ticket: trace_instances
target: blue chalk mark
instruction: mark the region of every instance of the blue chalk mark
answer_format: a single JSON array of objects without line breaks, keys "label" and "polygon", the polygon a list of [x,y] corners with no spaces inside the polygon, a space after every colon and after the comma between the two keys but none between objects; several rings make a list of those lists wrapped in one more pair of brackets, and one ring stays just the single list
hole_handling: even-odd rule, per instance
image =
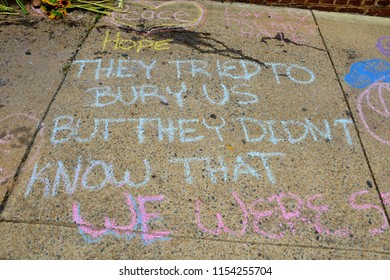
[{"label": "blue chalk mark", "polygon": [[[104,236],[108,235],[112,235],[118,239],[124,239],[128,241],[132,240],[135,237],[139,234],[144,245],[146,246],[151,244],[157,241],[169,241],[173,238],[169,237],[159,237],[148,241],[144,237],[144,233],[136,233],[130,232],[126,233],[119,233],[115,232],[115,229],[109,229],[102,233],[102,234],[95,238],[86,233],[79,225],[78,230],[80,234],[87,243],[98,243],[102,240]],[[136,206],[136,201],[133,196],[129,194],[128,197],[132,203],[137,216],[137,224],[134,226],[133,231],[137,231],[141,227],[141,232],[146,232],[146,230],[143,226],[142,216],[139,209]],[[80,213],[80,205],[78,205],[78,213]],[[163,218],[156,218],[149,221],[157,220]]]},{"label": "blue chalk mark", "polygon": [[385,82],[390,82],[390,62],[385,61],[380,59],[374,59],[372,60],[367,60],[359,62],[352,64],[350,68],[350,72],[345,76],[345,81],[352,87],[361,89],[366,87],[378,81]]},{"label": "blue chalk mark", "polygon": [[90,236],[86,233],[85,233],[83,229],[79,227],[78,230],[80,234],[87,243],[98,243],[102,240],[105,235],[113,235],[115,238],[120,239],[124,239],[128,241],[132,240],[136,235],[135,233],[130,233],[120,234],[116,233],[112,230],[109,230],[104,233],[102,233],[99,237],[93,238],[95,237]]}]

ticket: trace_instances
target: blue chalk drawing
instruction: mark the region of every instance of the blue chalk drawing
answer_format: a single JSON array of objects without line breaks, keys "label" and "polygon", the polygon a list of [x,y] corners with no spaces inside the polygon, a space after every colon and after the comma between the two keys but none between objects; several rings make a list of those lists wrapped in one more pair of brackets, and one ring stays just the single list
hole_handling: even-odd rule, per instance
[{"label": "blue chalk drawing", "polygon": [[345,76],[345,81],[352,87],[361,89],[366,87],[377,82],[390,82],[390,62],[385,61],[380,59],[374,59],[370,60],[366,60],[352,64],[350,68],[350,72]]}]

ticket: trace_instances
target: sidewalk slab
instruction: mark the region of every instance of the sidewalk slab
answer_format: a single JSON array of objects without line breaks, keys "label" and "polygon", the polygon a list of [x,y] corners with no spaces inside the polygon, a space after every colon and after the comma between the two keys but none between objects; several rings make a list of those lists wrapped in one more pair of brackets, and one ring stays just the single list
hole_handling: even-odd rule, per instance
[{"label": "sidewalk slab", "polygon": [[[308,259],[330,259],[334,260],[357,259],[389,259],[389,254],[374,252],[343,250],[320,248],[307,248],[278,245],[271,245],[236,242],[217,241],[201,239],[184,238],[180,237],[172,239],[170,243],[157,243],[151,246],[144,247],[139,239],[132,242],[122,243],[112,238],[106,238],[103,242],[89,244],[80,242],[80,235],[72,228],[57,226],[26,224],[0,223],[0,234],[5,237],[0,239],[0,259],[93,259],[136,260],[151,259],[164,260],[233,259],[249,260],[261,259],[270,260],[281,259],[285,260]],[[20,254],[15,255],[14,247],[20,248]],[[20,237],[17,241],[14,237],[16,231]]]},{"label": "sidewalk slab", "polygon": [[390,118],[389,111],[390,89],[390,55],[389,51],[390,31],[388,18],[375,18],[342,14],[314,12],[316,18],[337,71],[344,89],[355,120],[358,125],[359,133],[375,177],[377,186],[383,195],[383,200],[389,212],[389,195],[390,165],[389,161],[390,155]]},{"label": "sidewalk slab", "polygon": [[[45,20],[31,16],[21,18],[9,16],[0,16],[0,21],[2,42],[0,46],[0,159],[0,201],[2,201],[7,191],[11,190],[13,183],[13,179],[24,156],[33,139],[41,119],[61,82],[64,76],[64,70],[80,44],[93,20],[93,16],[82,13],[74,13],[70,19],[58,22]],[[36,158],[42,148],[42,133],[38,132],[35,139],[36,143],[35,149],[31,151],[29,159],[23,163],[25,168],[30,165]]]},{"label": "sidewalk slab", "polygon": [[[390,253],[388,221],[377,192],[369,187],[367,182],[373,180],[348,108],[331,62],[313,17],[309,11],[238,4],[225,4],[203,1],[186,3],[189,7],[181,8],[181,2],[145,4],[128,2],[132,17],[115,14],[103,18],[90,33],[77,55],[44,121],[42,149],[31,165],[23,170],[1,216],[3,229],[9,232],[12,223],[51,224],[46,234],[62,235],[52,246],[73,252],[76,247],[87,248],[78,252],[77,258],[112,258],[112,250],[96,255],[95,248],[122,248],[121,258],[171,258],[170,251],[174,251],[173,258],[192,255],[196,258],[254,258],[258,252],[240,244],[265,244],[271,253],[257,258],[358,258],[362,256],[377,258]],[[32,244],[44,243],[47,238],[36,235]],[[29,254],[14,247],[13,257]],[[231,255],[219,252],[216,244],[220,244]],[[327,248],[320,252],[302,247]],[[55,255],[48,249],[46,253],[51,257]],[[35,250],[30,255],[41,254]],[[123,28],[130,27],[138,32]]]}]

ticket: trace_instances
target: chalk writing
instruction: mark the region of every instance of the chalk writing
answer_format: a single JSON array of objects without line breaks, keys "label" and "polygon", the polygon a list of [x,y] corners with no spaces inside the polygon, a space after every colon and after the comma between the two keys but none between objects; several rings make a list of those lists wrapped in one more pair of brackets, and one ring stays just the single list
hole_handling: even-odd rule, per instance
[{"label": "chalk writing", "polygon": [[384,205],[390,206],[390,192],[386,193],[381,193],[381,197],[383,201]]},{"label": "chalk writing", "polygon": [[134,76],[136,71],[140,69],[144,70],[146,79],[151,80],[151,70],[155,67],[156,59],[148,65],[144,64],[144,62],[139,60],[119,59],[117,63],[117,67],[114,72],[114,67],[115,59],[109,59],[109,65],[105,67],[102,64],[102,59],[96,59],[94,60],[76,60],[73,64],[80,64],[80,67],[77,76],[79,78],[85,70],[86,66],[91,64],[95,64],[96,68],[95,69],[95,80],[99,80],[103,72],[104,77],[109,78],[113,76],[121,78],[129,78]]},{"label": "chalk writing", "polygon": [[390,36],[384,36],[380,38],[377,43],[377,47],[381,53],[387,56],[390,56]]},{"label": "chalk writing", "polygon": [[[297,225],[302,224],[307,225],[315,229],[318,234],[336,237],[349,237],[351,232],[347,227],[339,229],[329,229],[321,221],[327,214],[331,210],[329,206],[320,201],[324,199],[321,194],[312,195],[303,200],[299,195],[290,192],[286,193],[280,193],[272,195],[266,199],[260,198],[255,199],[252,203],[246,204],[240,197],[237,192],[233,191],[232,196],[236,202],[241,213],[239,230],[233,230],[225,225],[222,217],[228,214],[216,212],[216,225],[215,230],[207,228],[202,221],[202,202],[198,197],[195,202],[195,219],[199,230],[205,233],[218,236],[224,233],[232,236],[236,236],[240,237],[246,234],[250,226],[250,222],[252,219],[252,228],[255,233],[271,239],[280,239],[286,236],[286,231],[288,231],[293,235],[297,235]],[[352,194],[349,199],[349,203],[352,208],[359,211],[363,211],[376,210],[382,222],[381,228],[373,228],[368,231],[374,235],[383,233],[390,227],[384,211],[381,207],[373,204],[357,204],[357,197],[367,194],[368,190],[363,190]],[[266,230],[267,221],[273,224],[279,223],[279,230]],[[304,217],[303,213],[303,208],[307,208],[305,212],[315,212]],[[389,193],[383,193],[381,197],[387,197]],[[278,218],[283,218],[280,224]],[[259,207],[264,211],[258,211]]]},{"label": "chalk writing", "polygon": [[297,19],[302,22],[306,20],[306,18],[310,17],[311,15],[311,13],[305,10],[292,9],[288,9],[287,11],[289,15],[296,19]]},{"label": "chalk writing", "polygon": [[[320,194],[313,195],[303,199],[298,195],[290,192],[271,195],[266,199],[258,198],[249,204],[245,203],[237,192],[233,191],[232,196],[236,202],[241,213],[240,228],[235,230],[226,225],[222,217],[226,216],[219,212],[215,214],[217,226],[213,229],[207,228],[202,221],[202,202],[198,197],[195,201],[195,220],[199,230],[205,233],[218,236],[222,234],[238,237],[244,236],[251,226],[255,233],[271,239],[280,239],[286,236],[287,231],[293,235],[297,235],[297,226],[302,225],[307,225],[316,230],[316,234],[337,237],[346,238],[351,236],[351,229],[346,228],[336,229],[329,229],[324,224],[324,219],[332,209],[324,203],[324,197]],[[128,241],[139,235],[145,246],[157,241],[167,241],[171,239],[171,231],[150,231],[149,224],[161,218],[159,213],[148,213],[145,207],[146,203],[158,203],[164,201],[165,195],[151,196],[139,196],[135,198],[130,194],[124,193],[129,212],[129,222],[125,225],[118,225],[115,220],[105,216],[103,227],[96,226],[82,218],[80,203],[73,203],[73,220],[78,226],[79,231],[86,242],[91,243],[100,242],[105,235],[112,235],[117,238],[122,238]],[[389,226],[384,210],[375,204],[365,203],[357,203],[357,199],[369,193],[366,189],[351,194],[349,200],[350,208],[360,211],[376,211],[383,224],[378,228],[372,228],[368,231],[373,235],[381,234],[388,230]],[[267,221],[273,224],[279,223],[279,233],[275,229],[267,230]],[[381,197],[388,198],[390,193],[381,193]],[[387,206],[390,202],[385,200]],[[278,222],[281,217],[283,222]],[[264,211],[259,211],[260,207]]]},{"label": "chalk writing", "polygon": [[[174,122],[172,119],[164,120],[160,118],[133,118],[129,119],[125,118],[113,119],[94,119],[94,128],[92,133],[87,137],[82,138],[81,135],[82,131],[79,126],[80,120],[79,118],[76,123],[72,116],[59,116],[54,121],[54,127],[51,139],[51,143],[56,144],[64,143],[72,139],[78,142],[90,142],[97,137],[99,129],[102,125],[102,132],[100,136],[105,141],[110,141],[110,135],[109,130],[111,125],[124,124],[126,128],[130,124],[135,124],[134,128],[136,129],[135,135],[139,144],[145,143],[145,128],[154,129],[157,124],[158,133],[157,138],[160,143],[166,139],[170,142],[174,142],[176,135],[181,143],[196,142],[201,140],[206,136],[200,135],[193,135],[196,131],[195,127],[201,122],[197,119],[180,119]],[[220,126],[216,127],[206,126],[205,124],[206,129],[215,130],[219,138],[221,139]]]},{"label": "chalk writing", "polygon": [[[94,143],[105,144],[119,140],[124,145],[132,143],[134,149],[162,143],[169,148],[196,147],[201,144],[219,143],[227,154],[190,153],[176,154],[158,163],[166,168],[163,173],[170,179],[172,174],[183,186],[191,189],[200,182],[211,183],[214,189],[217,184],[235,184],[230,190],[243,181],[260,182],[276,188],[288,154],[283,152],[289,144],[303,149],[310,143],[326,143],[348,145],[348,150],[354,144],[350,129],[353,124],[350,119],[339,118],[317,120],[309,118],[277,120],[261,118],[264,94],[252,85],[266,82],[279,88],[292,85],[301,89],[315,82],[317,73],[303,65],[278,62],[260,62],[255,59],[207,60],[194,58],[163,61],[154,58],[141,60],[122,53],[122,58],[110,58],[82,59],[74,61],[76,81],[85,81],[86,88],[81,93],[86,100],[86,106],[96,114],[89,118],[80,118],[72,112],[53,117],[49,142],[56,148]],[[162,218],[159,212],[147,212],[151,207],[155,208],[167,198],[162,194],[147,196],[130,194],[131,190],[143,191],[157,174],[150,155],[144,157],[134,166],[120,167],[112,162],[80,156],[73,160],[36,161],[24,193],[25,198],[40,195],[46,198],[64,196],[68,198],[78,192],[98,194],[102,190],[119,189],[124,191],[126,207],[126,222],[118,222],[103,211],[101,222],[90,221],[95,213],[79,201],[72,204],[72,217],[83,239],[89,243],[96,243],[108,236],[129,241],[139,236],[144,245],[171,240],[171,230],[155,230],[154,222]],[[289,191],[276,191],[268,197],[257,196],[251,199],[232,190],[231,195],[241,223],[230,224],[229,213],[216,212],[211,220],[205,218],[205,204],[198,196],[194,201],[195,222],[198,230],[214,236],[227,235],[240,238],[251,232],[275,240],[282,239],[288,234],[299,236],[302,225],[321,235],[338,238],[348,238],[354,230],[345,224],[332,226],[328,216],[334,211],[321,194],[303,196]],[[310,19],[310,12],[290,10],[284,15],[260,9],[234,11],[226,7],[224,15],[225,23],[243,37],[257,38],[265,44],[269,38],[288,43],[301,44],[317,33],[317,28]],[[126,1],[124,12],[113,12],[109,20],[116,25],[147,33],[172,28],[188,28],[200,24],[206,13],[205,8],[195,1],[175,1],[160,3]],[[381,60],[373,60],[366,64],[353,64],[350,76],[346,77],[349,83],[362,88],[376,80],[379,94],[374,103],[372,92],[364,94],[360,103],[366,102],[372,111],[386,118],[390,116],[386,103],[388,64]],[[100,49],[104,51],[114,51],[138,53],[169,50],[173,40],[136,39],[125,33],[106,31]],[[349,211],[371,212],[380,222],[380,226],[370,226],[368,233],[374,235],[383,234],[389,227],[384,209],[372,203],[362,203],[368,191],[363,190],[352,194],[346,200]],[[185,111],[195,105],[216,109],[213,114],[202,111],[203,116],[186,116]],[[220,114],[230,104],[241,109],[230,116]],[[0,145],[6,145],[13,140],[13,134],[7,133],[0,138]],[[352,71],[368,77],[365,81],[354,81]],[[384,205],[390,205],[390,193],[380,193]],[[274,152],[257,151],[263,145],[277,147]],[[157,103],[162,113],[144,111]],[[249,145],[243,153],[237,147],[235,141]],[[120,107],[109,119],[98,115],[111,116],[106,110],[114,110]],[[124,138],[113,137],[114,130],[119,130]],[[179,113],[170,114],[171,108],[178,109]],[[128,116],[119,114],[130,111]],[[365,113],[359,109],[363,119]],[[378,77],[383,80],[379,86]],[[249,111],[258,117],[251,117]]]},{"label": "chalk writing", "polygon": [[170,50],[169,43],[174,40],[170,39],[162,40],[141,40],[137,41],[132,39],[124,39],[121,32],[116,32],[115,36],[112,36],[109,31],[106,31],[106,35],[102,47],[103,50],[111,50],[109,49],[125,51],[130,50],[134,50],[139,53],[142,50],[149,49],[158,50],[156,51],[165,50]]},{"label": "chalk writing", "polygon": [[[143,160],[144,176],[143,180],[136,181],[131,178],[131,173],[127,170],[124,172],[123,179],[118,181],[114,174],[116,174],[113,163],[109,163],[99,160],[92,160],[85,164],[82,157],[78,157],[77,164],[74,169],[72,178],[68,170],[62,161],[58,161],[56,165],[55,178],[51,179],[49,175],[52,170],[53,165],[50,162],[42,165],[40,165],[36,162],[24,195],[27,198],[33,190],[35,185],[42,186],[43,184],[43,193],[45,197],[52,196],[56,196],[59,188],[63,185],[65,188],[65,194],[72,195],[80,185],[83,189],[92,191],[102,189],[110,185],[117,187],[124,187],[137,188],[145,186],[149,182],[151,174],[151,166],[148,160]],[[101,176],[99,183],[90,183],[90,177],[94,178],[93,171],[100,171]]]},{"label": "chalk writing", "polygon": [[[219,78],[228,77],[237,80],[250,80],[261,72],[262,68],[260,64],[252,61],[245,60],[239,59],[241,60],[231,60],[222,62],[219,60],[216,61],[216,68]],[[263,63],[267,68],[271,67],[277,83],[280,84],[279,76],[287,76],[292,81],[296,83],[307,84],[312,83],[315,79],[315,74],[310,70],[303,66],[292,64],[277,63],[273,62]],[[194,79],[198,75],[213,77],[208,70],[210,62],[202,60],[185,60],[183,61],[171,61],[168,63],[177,65],[176,66],[177,79],[181,79],[183,69],[186,69]],[[305,77],[301,79],[292,75],[292,72],[297,72],[304,73]],[[283,73],[279,73],[281,69]],[[183,65],[187,67],[182,67]]]},{"label": "chalk writing", "polygon": [[220,106],[224,106],[232,99],[238,99],[237,103],[241,105],[245,105],[257,103],[259,101],[259,97],[255,94],[248,92],[248,85],[244,85],[240,84],[229,87],[222,83],[220,85],[223,97],[215,98],[212,96],[219,94],[209,91],[207,84],[203,84],[202,88],[195,93],[191,88],[187,88],[186,82],[181,82],[181,89],[176,89],[168,85],[165,90],[151,84],[144,84],[139,86],[135,85],[131,85],[131,90],[122,89],[122,87],[117,87],[114,91],[111,86],[107,86],[90,88],[85,92],[94,94],[94,102],[90,106],[100,108],[112,105],[119,104],[126,106],[131,106],[137,103],[147,104],[149,102],[157,99],[164,104],[171,104],[172,98],[174,98],[174,102],[181,108],[185,107],[183,95],[184,96],[188,95],[191,89],[192,94],[201,94],[202,98],[211,104]]},{"label": "chalk writing", "polygon": [[[247,117],[243,117],[236,119],[241,123],[246,142],[261,142],[266,139],[273,144],[277,144],[280,142],[288,142],[292,144],[298,143],[306,139],[310,133],[314,141],[318,141],[321,137],[328,142],[332,140],[332,134],[329,122],[325,119],[323,122],[325,128],[321,129],[310,120],[306,118],[304,121],[288,120],[281,121],[267,120],[263,120]],[[341,125],[345,134],[346,142],[350,145],[352,145],[352,139],[348,127],[348,125],[352,124],[352,121],[348,119],[337,119],[333,121],[333,126]],[[252,134],[256,132],[256,136]]]},{"label": "chalk writing", "polygon": [[269,39],[274,39],[285,42],[293,42],[297,44],[308,43],[310,37],[317,34],[317,29],[316,25],[305,22],[308,17],[310,17],[310,12],[304,11],[288,10],[288,14],[287,18],[274,11],[255,9],[242,9],[239,11],[233,11],[226,6],[224,14],[224,18],[226,26],[231,27],[239,27],[239,36],[259,39],[264,42]]},{"label": "chalk writing", "polygon": [[[242,80],[247,81],[251,80],[262,72],[262,66],[258,63],[252,61],[239,59],[241,60],[234,60],[224,61],[216,60],[215,65],[205,60],[184,60],[168,61],[168,65],[172,65],[175,73],[178,80],[187,77],[195,78],[199,76],[213,79],[211,68],[218,73],[219,78],[230,78],[236,80]],[[77,78],[81,78],[84,73],[90,74],[86,69],[93,70],[95,80],[102,78],[130,78],[135,77],[139,78],[140,74],[148,80],[152,80],[152,71],[156,69],[157,60],[146,63],[141,60],[121,59],[110,59],[108,60],[97,59],[93,60],[77,60],[73,63],[79,65],[79,70],[77,74]],[[274,75],[277,84],[282,84],[282,77],[286,76],[290,81],[296,84],[309,84],[315,81],[315,74],[309,69],[301,65],[272,62],[264,63],[266,69],[272,68],[272,73],[267,72]]]},{"label": "chalk writing", "polygon": [[378,59],[374,59],[372,60],[366,60],[361,62],[357,62],[351,65],[349,73],[345,77],[345,81],[352,87],[361,89],[366,87],[376,82],[390,82],[390,62]]},{"label": "chalk writing", "polygon": [[248,212],[246,208],[244,203],[242,201],[238,196],[236,192],[233,192],[232,195],[235,199],[239,205],[244,217],[242,224],[242,229],[239,231],[233,231],[229,228],[225,226],[222,217],[223,216],[219,213],[216,214],[217,220],[218,225],[216,230],[212,230],[208,229],[202,224],[201,220],[200,211],[201,203],[199,199],[196,200],[195,213],[196,221],[199,228],[200,229],[204,232],[213,235],[219,235],[223,232],[227,233],[233,236],[243,236],[246,232],[248,221]]},{"label": "chalk writing", "polygon": [[[218,161],[216,161],[208,157],[175,158],[170,160],[170,163],[178,163],[183,164],[184,177],[186,184],[193,184],[193,178],[191,166],[194,168],[195,163],[199,162],[204,164],[206,168],[207,174],[212,183],[215,184],[219,182],[217,174],[221,173],[222,181],[227,183],[229,171],[233,171],[233,181],[237,182],[240,176],[250,176],[258,179],[262,178],[259,171],[255,167],[247,163],[249,158],[258,158],[262,163],[269,182],[275,185],[276,181],[274,177],[273,172],[268,161],[273,157],[282,157],[286,155],[282,153],[270,153],[250,152],[246,154],[237,156],[234,166],[229,168],[226,164],[223,157],[219,157]],[[215,164],[211,164],[212,162],[219,162]],[[217,167],[213,166],[217,165]]]},{"label": "chalk writing", "polygon": [[[1,160],[0,167],[0,185],[9,181],[13,176],[16,171],[17,166],[11,164],[15,162],[16,153],[20,153],[20,148],[24,147],[26,149],[33,135],[34,131],[40,123],[39,119],[31,115],[20,113],[15,113],[0,119],[1,130],[0,133],[0,156]],[[44,130],[42,126],[36,138],[36,147],[32,152],[29,158],[21,169],[23,170],[34,161],[40,152],[42,143]],[[20,126],[15,128],[15,124]],[[7,167],[4,165],[9,164]]]},{"label": "chalk writing", "polygon": [[141,2],[125,1],[124,10],[112,12],[110,19],[112,23],[118,26],[130,28],[137,31],[144,32],[150,32],[169,29],[186,28],[193,27],[199,25],[205,17],[206,13],[206,9],[199,3],[194,1],[175,1],[165,2],[161,4],[157,4],[149,2]]},{"label": "chalk writing", "polygon": [[148,203],[161,202],[166,198],[162,195],[154,196],[139,196],[135,198],[130,194],[125,194],[126,199],[126,203],[129,208],[130,215],[129,216],[130,221],[128,225],[124,225],[120,226],[116,224],[115,220],[106,217],[104,221],[104,228],[99,228],[91,223],[86,221],[80,214],[80,204],[78,203],[73,204],[73,220],[78,226],[79,231],[86,242],[91,243],[100,242],[104,235],[112,235],[118,238],[123,238],[127,240],[133,239],[136,235],[140,235],[144,244],[147,245],[157,241],[166,241],[170,240],[169,234],[172,234],[168,231],[150,231],[149,224],[155,220],[161,219],[159,213],[147,213],[145,206]]},{"label": "chalk writing", "polygon": [[[296,120],[284,120],[280,121],[255,119],[250,117],[243,117],[231,120],[220,119],[220,123],[216,125],[212,125],[208,124],[206,119],[191,119],[135,118],[94,118],[88,122],[83,119],[77,119],[73,116],[60,116],[54,119],[54,127],[51,134],[51,144],[62,144],[71,141],[82,143],[92,142],[94,140],[103,140],[107,142],[111,141],[110,132],[113,127],[119,127],[124,131],[129,132],[130,136],[127,139],[132,142],[136,141],[139,144],[149,143],[154,140],[171,143],[177,141],[181,143],[197,142],[210,140],[224,142],[224,135],[229,132],[224,127],[230,127],[237,123],[241,125],[242,138],[249,143],[268,142],[275,144],[284,143],[296,144],[311,140],[317,142],[322,140],[326,142],[331,142],[336,130],[342,130],[341,138],[345,138],[345,142],[349,145],[353,144],[352,138],[348,126],[352,125],[352,121],[348,119],[336,119],[331,123],[326,119],[317,123],[306,118],[302,121]],[[201,134],[200,131],[205,129],[212,134]],[[236,130],[235,135],[238,136]]]},{"label": "chalk writing", "polygon": [[[388,130],[390,119],[390,110],[387,103],[388,103],[390,90],[390,63],[386,61],[378,59],[374,59],[355,63],[351,66],[350,71],[345,77],[345,81],[351,86],[359,89],[366,88],[358,97],[357,106],[360,118],[364,126],[371,136],[383,144],[390,145],[390,135]],[[377,44],[378,49],[384,54],[387,55],[388,48],[390,43],[389,38],[385,36],[380,38]],[[376,119],[375,123],[368,121],[368,118],[372,119]],[[387,44],[387,48],[383,44]]]},{"label": "chalk writing", "polygon": [[[362,121],[364,126],[371,136],[376,139],[383,144],[390,145],[390,133],[389,129],[390,123],[390,109],[387,103],[389,99],[390,95],[390,83],[375,83],[369,87],[360,95],[358,99],[357,106],[360,118]],[[382,121],[380,122],[376,121],[374,125],[367,120],[369,114],[371,118],[374,116]],[[371,110],[368,112],[364,110],[364,107],[367,107]],[[381,129],[383,126],[383,130],[375,129],[378,125]]]},{"label": "chalk writing", "polygon": [[357,204],[356,202],[356,198],[363,195],[368,193],[368,191],[367,190],[363,190],[352,194],[350,198],[350,204],[354,209],[361,210],[369,210],[374,209],[379,212],[383,219],[383,223],[380,228],[369,229],[372,234],[377,234],[382,233],[387,229],[389,228],[389,223],[387,219],[386,215],[383,209],[380,207],[376,205],[370,204]]}]

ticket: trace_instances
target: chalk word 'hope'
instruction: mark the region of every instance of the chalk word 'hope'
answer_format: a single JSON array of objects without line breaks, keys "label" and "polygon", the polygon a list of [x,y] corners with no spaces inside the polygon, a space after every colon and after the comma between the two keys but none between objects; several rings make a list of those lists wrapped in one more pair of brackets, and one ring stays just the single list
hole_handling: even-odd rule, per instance
[{"label": "chalk word 'hope'", "polygon": [[[310,226],[316,230],[318,234],[336,237],[347,237],[351,234],[347,227],[339,229],[329,229],[321,223],[321,218],[330,210],[328,205],[317,203],[322,197],[321,193],[309,197],[304,200],[296,194],[292,193],[279,193],[271,196],[266,199],[259,198],[254,201],[248,206],[239,196],[236,192],[232,192],[232,196],[237,203],[241,211],[242,215],[241,230],[233,230],[225,225],[222,213],[216,213],[217,224],[216,229],[210,229],[203,225],[201,211],[202,203],[199,197],[195,203],[195,215],[198,228],[205,233],[218,236],[224,233],[233,236],[241,236],[245,235],[249,227],[250,215],[252,218],[252,227],[255,233],[271,239],[280,239],[285,236],[286,226],[292,235],[295,235],[297,231],[297,224],[302,223]],[[372,204],[356,204],[357,197],[368,193],[367,189],[352,194],[349,201],[350,205],[353,209],[364,211],[377,211],[381,218],[382,224],[380,228],[373,228],[368,231],[373,235],[382,233],[390,227],[384,210],[379,206]],[[272,223],[281,216],[284,222],[279,224],[280,228],[279,232],[265,230],[266,219]],[[306,217],[302,215],[302,211],[305,206],[310,210],[315,212],[314,217]],[[264,209],[264,205],[268,206],[268,210],[258,211],[259,207]],[[383,198],[389,194],[382,194]]]},{"label": "chalk word 'hope'", "polygon": [[108,43],[114,43],[113,50],[134,50],[139,53],[142,50],[148,49],[148,48],[159,51],[162,50],[166,50],[170,49],[169,44],[173,39],[160,40],[154,41],[156,40],[140,40],[138,41],[130,39],[123,39],[121,32],[117,32],[115,38],[110,38],[110,32],[106,30],[106,35],[103,43],[102,50],[111,49],[112,45]]},{"label": "chalk word 'hope'", "polygon": [[[263,67],[258,63],[247,60],[231,60],[222,62],[218,59],[215,63],[215,69],[210,69],[210,62],[203,60],[177,60],[175,61],[168,61],[168,65],[173,65],[178,81],[182,78],[190,77],[194,78],[199,76],[208,78],[214,80],[212,72],[217,72],[220,79],[225,78],[230,78],[236,80],[244,80],[248,81],[252,79],[260,73]],[[86,73],[94,73],[95,80],[102,78],[130,78],[134,77],[138,79],[144,77],[148,80],[152,80],[152,70],[156,69],[157,59],[147,63],[141,60],[121,59],[110,59],[109,61],[100,59],[92,60],[77,60],[72,63],[80,65],[77,74],[77,78],[81,78]],[[290,81],[299,84],[311,84],[315,79],[315,74],[306,67],[294,64],[289,64],[273,62],[264,63],[266,68],[272,68],[272,73],[275,77],[276,83],[281,85],[282,81],[281,76],[287,76]],[[139,73],[141,71],[144,73]]]},{"label": "chalk word 'hope'", "polygon": [[[125,187],[137,188],[145,186],[149,182],[151,174],[151,166],[148,160],[144,159],[143,163],[145,171],[145,175],[143,181],[136,182],[131,178],[131,174],[127,169],[124,173],[123,180],[117,180],[113,163],[109,163],[99,160],[91,160],[85,165],[81,156],[77,160],[77,164],[74,169],[73,174],[73,179],[69,174],[69,172],[62,161],[58,161],[54,181],[50,177],[49,175],[52,170],[52,163],[47,163],[43,166],[38,166],[38,162],[35,163],[34,168],[25,192],[24,196],[28,197],[33,190],[34,185],[39,184],[44,186],[43,191],[45,197],[51,196],[55,197],[56,196],[61,185],[64,185],[66,194],[71,195],[76,191],[77,187],[81,186],[83,189],[90,190],[97,190],[102,189],[108,185],[112,185],[116,187]],[[99,179],[102,181],[98,182],[90,183],[90,180],[94,173],[99,171],[103,176]]]},{"label": "chalk word 'hope'", "polygon": [[131,214],[129,218],[130,220],[129,225],[117,225],[115,220],[106,217],[104,221],[104,227],[100,228],[85,220],[80,213],[80,204],[78,203],[73,204],[73,220],[78,226],[79,232],[88,243],[95,243],[100,241],[104,235],[112,235],[118,238],[123,238],[129,241],[139,234],[144,244],[147,245],[157,241],[165,241],[169,240],[170,231],[150,231],[149,224],[160,217],[159,213],[147,213],[145,205],[148,203],[159,202],[163,201],[165,197],[163,195],[155,196],[138,196],[136,200],[131,194],[125,194],[127,205]]}]

